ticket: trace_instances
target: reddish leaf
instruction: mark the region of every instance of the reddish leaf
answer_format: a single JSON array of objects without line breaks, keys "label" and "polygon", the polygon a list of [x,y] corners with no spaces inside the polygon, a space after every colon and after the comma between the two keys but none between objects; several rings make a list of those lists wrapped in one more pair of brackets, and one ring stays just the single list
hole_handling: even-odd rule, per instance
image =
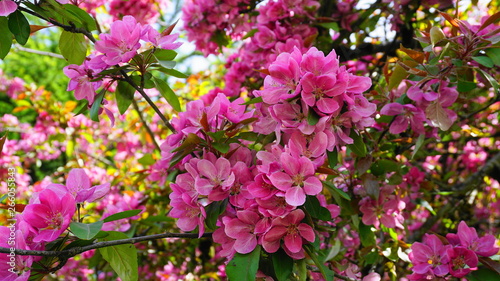
[{"label": "reddish leaf", "polygon": [[453,27],[458,28],[459,28],[459,25],[457,21],[449,15],[445,13],[441,12],[439,12]]},{"label": "reddish leaf", "polygon": [[[15,207],[14,208],[16,212],[21,213],[23,212],[26,206],[25,204],[15,204]],[[12,208],[5,204],[0,203],[0,209],[2,209],[9,210],[7,209]]]},{"label": "reddish leaf", "polygon": [[479,261],[487,267],[492,270],[500,274],[500,263],[492,260],[491,258],[485,257],[478,257]]},{"label": "reddish leaf", "polygon": [[161,31],[161,36],[163,36],[170,35],[174,28],[178,22],[178,20],[175,22],[162,32]]},{"label": "reddish leaf", "polygon": [[478,31],[480,31],[482,30],[491,24],[492,24],[500,20],[500,12],[497,12],[488,18],[481,26]]},{"label": "reddish leaf", "polygon": [[32,34],[42,29],[44,29],[50,26],[31,25],[30,26],[30,34]]},{"label": "reddish leaf", "polygon": [[400,50],[407,54],[408,56],[419,63],[423,63],[425,58],[425,54],[423,52],[419,52],[414,50],[408,49],[402,46],[401,44],[400,49]]},{"label": "reddish leaf", "polygon": [[268,69],[257,69],[255,70],[266,75],[270,75],[270,73]]}]

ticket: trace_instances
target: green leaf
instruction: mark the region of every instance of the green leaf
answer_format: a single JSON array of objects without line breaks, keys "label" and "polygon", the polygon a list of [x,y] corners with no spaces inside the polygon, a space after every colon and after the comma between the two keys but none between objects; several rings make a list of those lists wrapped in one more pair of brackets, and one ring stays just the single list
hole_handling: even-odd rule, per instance
[{"label": "green leaf", "polygon": [[153,77],[156,87],[161,94],[167,101],[172,107],[175,110],[179,112],[182,111],[179,100],[177,96],[167,83],[167,82],[164,81],[155,77]]},{"label": "green leaf", "polygon": [[339,162],[338,157],[338,152],[336,148],[335,150],[331,151],[327,151],[327,154],[329,166],[330,168],[334,169],[335,167],[338,163]]},{"label": "green leaf", "polygon": [[114,214],[107,217],[102,221],[104,222],[109,222],[118,220],[132,217],[137,215],[143,211],[139,209],[135,209],[133,210],[129,210],[117,213]]},{"label": "green leaf", "polygon": [[244,34],[246,35],[242,37],[242,40],[252,37],[252,36],[259,31],[257,30],[259,29],[255,28],[247,32],[247,34]]},{"label": "green leaf", "polygon": [[226,265],[226,274],[229,281],[255,281],[256,275],[259,265],[261,246],[258,245],[251,253],[245,254],[236,253],[232,260]]},{"label": "green leaf", "polygon": [[477,84],[475,82],[460,80],[458,80],[457,87],[457,91],[460,92],[468,92],[472,90],[477,88]]},{"label": "green leaf", "polygon": [[168,75],[178,78],[186,78],[189,76],[185,74],[174,69],[164,68],[162,67],[160,71]]},{"label": "green leaf", "polygon": [[153,155],[149,153],[147,154],[146,154],[138,160],[139,163],[145,166],[149,166],[154,164],[155,163],[156,163],[155,159],[151,156]]},{"label": "green leaf", "polygon": [[[138,273],[137,250],[133,244],[124,244],[122,245],[117,245],[98,249],[104,259],[109,262],[110,265],[117,274],[121,279],[123,281],[138,281]],[[110,241],[129,238],[123,233],[113,231],[109,231],[107,237],[100,239],[102,241]]]},{"label": "green leaf", "polygon": [[490,269],[486,268],[479,268],[478,270],[470,272],[466,277],[468,281],[476,281],[495,280],[499,280],[500,278],[500,274]]},{"label": "green leaf", "polygon": [[26,44],[29,38],[30,34],[30,26],[28,21],[24,15],[23,14],[23,13],[18,10],[8,16],[8,23],[9,29],[14,36],[16,40],[19,44],[24,45]]},{"label": "green leaf", "polygon": [[172,50],[159,49],[155,49],[154,54],[153,52],[154,58],[155,56],[158,61],[172,61],[177,56],[177,52]]},{"label": "green leaf", "polygon": [[244,103],[240,104],[241,105],[247,105],[259,103],[263,102],[263,101],[262,97],[257,97],[252,99],[251,99],[248,101]]},{"label": "green leaf", "polygon": [[74,33],[66,31],[62,31],[59,43],[59,48],[64,58],[71,64],[75,64],[79,65],[82,64],[86,57],[87,49],[87,43],[83,34],[78,33]]},{"label": "green leaf", "polygon": [[319,259],[315,251],[309,247],[304,247],[304,248],[306,252],[311,258],[314,262],[320,271],[323,277],[326,281],[333,281],[334,277],[334,272],[324,265]]},{"label": "green leaf", "polygon": [[352,130],[351,131],[350,136],[353,140],[354,141],[353,144],[348,144],[347,146],[359,157],[365,157],[367,153],[367,150],[362,138],[356,131]]},{"label": "green leaf", "polygon": [[486,72],[481,69],[477,69],[482,76],[488,80],[488,81],[494,89],[495,93],[496,94],[500,94],[499,89],[500,89],[500,85],[499,84],[496,80],[496,79],[492,77],[489,73]]},{"label": "green leaf", "polygon": [[380,176],[385,174],[389,172],[394,172],[399,170],[399,164],[396,162],[391,160],[385,159],[379,159],[375,163],[374,162],[370,168],[371,169],[371,173],[376,176]]},{"label": "green leaf", "polygon": [[216,223],[218,218],[226,209],[227,204],[228,200],[224,200],[220,201],[216,201],[211,203],[205,207],[206,212],[207,216],[205,221],[208,228],[212,229],[216,229],[217,228]]},{"label": "green leaf", "polygon": [[90,117],[92,121],[98,122],[99,120],[99,111],[105,92],[106,91],[101,91],[95,98],[94,102],[91,107],[90,112]]},{"label": "green leaf", "polygon": [[319,121],[320,120],[320,116],[313,110],[310,110],[308,115],[307,118],[308,124],[312,126],[316,125]]},{"label": "green leaf", "polygon": [[128,108],[132,103],[134,98],[135,88],[131,86],[128,82],[124,81],[118,81],[118,84],[116,89],[115,96],[118,108],[121,115],[122,115],[126,112]]},{"label": "green leaf", "polygon": [[6,17],[0,17],[0,59],[4,59],[9,52],[12,44],[12,36],[13,36],[9,29],[8,25],[8,21]]},{"label": "green leaf", "polygon": [[490,48],[485,50],[486,55],[489,57],[496,66],[500,66],[500,48]]},{"label": "green leaf", "polygon": [[392,73],[388,80],[389,81],[388,84],[389,90],[391,90],[398,86],[403,80],[409,76],[408,72],[400,65],[398,64],[396,64]]},{"label": "green leaf", "polygon": [[360,240],[363,246],[365,247],[374,246],[376,243],[375,235],[373,231],[371,230],[371,226],[365,225],[364,223],[360,222],[359,225],[359,232]]},{"label": "green leaf", "polygon": [[289,280],[289,278],[293,271],[294,260],[284,252],[285,251],[281,249],[276,252],[272,254],[271,253],[271,257],[274,269],[275,274],[278,280],[279,281],[285,281]]},{"label": "green leaf", "polygon": [[91,31],[97,30],[97,26],[95,21],[93,17],[86,12],[77,6],[72,4],[64,4],[63,7],[76,18],[78,19],[81,24],[83,28],[90,32]]},{"label": "green leaf", "polygon": [[324,23],[321,23],[317,24],[325,28],[334,30],[335,31],[339,31],[339,26],[337,22],[328,22]]},{"label": "green leaf", "polygon": [[171,76],[179,78],[186,78],[189,77],[185,74],[178,71],[174,69],[162,67],[161,65],[155,65],[155,67],[153,69],[157,70]]},{"label": "green leaf", "polygon": [[342,190],[334,186],[333,183],[328,182],[324,181],[323,183],[326,185],[329,190],[334,192],[341,196],[343,198],[349,201],[351,200],[350,196]]},{"label": "green leaf", "polygon": [[229,152],[230,146],[228,143],[220,142],[214,142],[216,143],[212,143],[212,146],[218,151],[224,154],[228,152]]},{"label": "green leaf", "polygon": [[96,221],[98,222],[88,224],[77,222],[71,222],[70,225],[70,229],[72,233],[76,236],[81,239],[88,240],[94,238],[95,235],[101,230],[103,223],[103,221]]},{"label": "green leaf", "polygon": [[493,61],[488,57],[486,56],[473,56],[472,59],[482,65],[489,68],[492,68],[494,65]]},{"label": "green leaf", "polygon": [[314,196],[307,196],[306,199],[304,206],[307,212],[314,218],[325,221],[328,221],[332,219],[331,214],[328,209],[324,208],[326,207],[321,206],[319,200]]}]

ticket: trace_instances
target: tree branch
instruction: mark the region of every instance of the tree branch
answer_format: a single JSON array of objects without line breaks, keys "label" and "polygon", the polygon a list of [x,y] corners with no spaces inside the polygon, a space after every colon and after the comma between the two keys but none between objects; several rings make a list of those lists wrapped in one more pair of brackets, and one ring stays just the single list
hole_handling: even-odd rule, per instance
[{"label": "tree branch", "polygon": [[60,59],[64,59],[64,57],[62,55],[55,53],[44,51],[36,50],[24,47],[18,44],[14,44],[15,48],[20,50],[21,51],[22,51],[35,54],[48,56]]},{"label": "tree branch", "polygon": [[132,102],[132,104],[137,113],[138,114],[142,124],[144,127],[146,131],[150,136],[155,147],[158,151],[161,151],[160,147],[155,138],[155,136],[151,129],[148,125],[141,112],[137,103],[135,99],[133,99]]},{"label": "tree branch", "polygon": [[[71,248],[71,249],[59,251],[40,251],[32,250],[14,249],[14,253],[18,255],[24,255],[54,257],[58,257],[62,260],[69,258],[90,250],[112,246],[126,244],[133,244],[145,241],[160,239],[165,238],[198,238],[200,234],[194,233],[168,233],[157,234],[118,240],[110,241],[98,242],[87,246]],[[0,247],[0,253],[12,253],[11,249],[9,248]],[[205,233],[200,237],[211,237],[213,233]]]}]

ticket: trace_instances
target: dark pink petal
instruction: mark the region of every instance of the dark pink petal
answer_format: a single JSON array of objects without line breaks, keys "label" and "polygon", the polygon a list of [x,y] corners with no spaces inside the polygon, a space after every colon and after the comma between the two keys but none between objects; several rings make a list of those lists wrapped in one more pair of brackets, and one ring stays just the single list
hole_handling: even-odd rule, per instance
[{"label": "dark pink petal", "polygon": [[298,230],[301,236],[306,240],[312,243],[313,242],[315,241],[315,235],[314,231],[310,225],[304,223],[300,223],[298,227]]},{"label": "dark pink petal", "polygon": [[241,220],[237,218],[233,218],[226,224],[225,231],[228,237],[230,237],[236,239],[243,239],[248,236],[254,236],[250,234],[250,233],[253,227],[253,226],[250,225],[241,221]]},{"label": "dark pink petal", "polygon": [[287,232],[287,228],[283,226],[273,226],[265,235],[263,240],[268,242],[279,241]]},{"label": "dark pink petal", "polygon": [[296,234],[288,234],[290,235],[286,235],[284,239],[284,243],[286,247],[290,252],[295,253],[299,252],[302,248],[302,238],[300,235]]},{"label": "dark pink petal", "polygon": [[110,183],[105,183],[107,184],[103,184],[95,186],[95,189],[93,194],[86,200],[89,202],[93,202],[102,198],[110,191]]}]

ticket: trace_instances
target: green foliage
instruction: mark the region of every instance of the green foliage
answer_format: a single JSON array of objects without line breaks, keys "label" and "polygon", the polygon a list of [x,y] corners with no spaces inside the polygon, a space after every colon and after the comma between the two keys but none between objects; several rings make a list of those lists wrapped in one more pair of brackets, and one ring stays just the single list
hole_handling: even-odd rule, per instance
[{"label": "green foliage", "polygon": [[62,31],[61,36],[59,42],[59,48],[61,52],[65,59],[71,64],[75,64],[79,65],[82,64],[86,57],[87,51],[87,43],[83,34],[78,33],[74,33],[66,31]]},{"label": "green foliage", "polygon": [[12,43],[12,34],[8,26],[8,21],[6,17],[0,17],[0,59],[4,59],[10,51]]},{"label": "green foliage", "polygon": [[[125,244],[121,245],[118,245],[101,248],[98,249],[103,258],[104,259],[109,262],[110,265],[119,277],[124,281],[138,281],[138,273],[137,250],[133,244]],[[110,241],[129,238],[125,234],[118,232],[110,231],[106,237],[99,239],[99,241]]]},{"label": "green foliage", "polygon": [[79,222],[74,222],[74,221],[70,223],[70,229],[73,234],[77,237],[81,239],[88,240],[94,238],[101,229],[104,222],[102,221],[96,221],[98,222],[88,224]]},{"label": "green foliage", "polygon": [[107,217],[102,221],[105,222],[109,222],[118,220],[132,217],[137,215],[143,211],[140,209],[135,209],[133,210],[129,210],[116,213]]},{"label": "green foliage", "polygon": [[259,264],[261,248],[262,247],[258,245],[251,253],[245,254],[236,253],[231,261],[227,264],[226,269],[226,273],[229,281],[254,281],[255,279]]},{"label": "green foliage", "polygon": [[30,34],[30,28],[29,23],[25,16],[24,16],[22,12],[18,11],[15,11],[15,12],[8,16],[8,23],[9,29],[14,36],[16,40],[19,44],[24,45],[26,44],[29,38]]},{"label": "green foliage", "polygon": [[115,94],[116,100],[120,114],[124,114],[132,103],[134,98],[135,88],[132,87],[128,82],[124,81],[118,81],[118,82]]},{"label": "green foliage", "polygon": [[179,100],[177,96],[173,90],[172,90],[168,84],[168,83],[161,79],[159,79],[155,77],[154,79],[153,77],[156,86],[158,90],[161,94],[173,108],[177,111],[182,111]]}]

